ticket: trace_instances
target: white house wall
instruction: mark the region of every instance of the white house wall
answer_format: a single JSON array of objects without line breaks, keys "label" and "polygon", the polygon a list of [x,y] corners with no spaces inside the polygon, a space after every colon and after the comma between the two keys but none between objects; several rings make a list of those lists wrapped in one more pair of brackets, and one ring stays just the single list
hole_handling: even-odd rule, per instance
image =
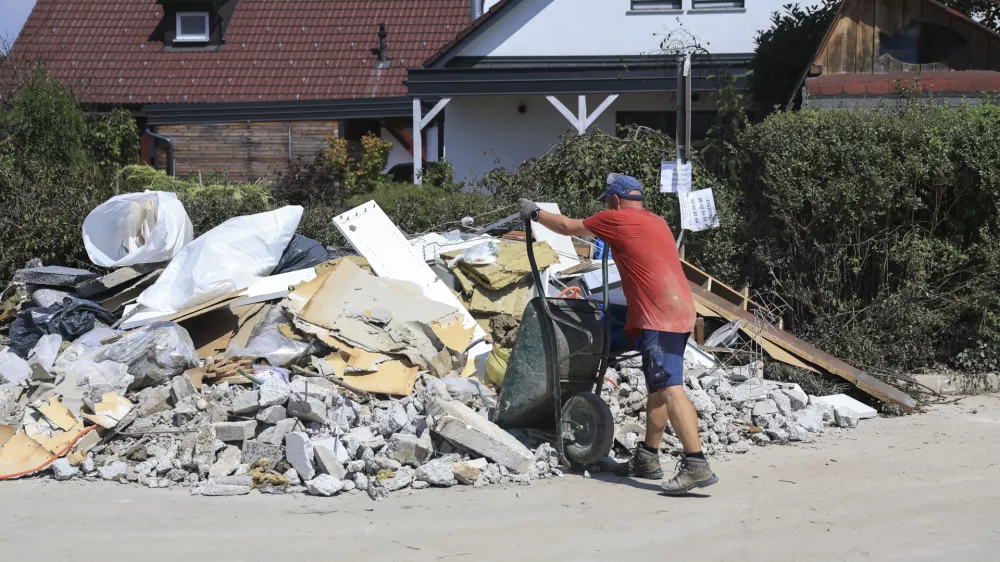
[{"label": "white house wall", "polygon": [[[447,109],[447,119],[445,129],[445,158],[453,164],[457,178],[471,180],[496,167],[515,169],[526,160],[542,155],[558,143],[561,135],[576,132],[565,118],[542,96],[469,96],[453,98]],[[609,134],[615,134],[616,111],[674,111],[676,107],[672,93],[656,94],[622,94],[595,122],[588,130],[599,129]],[[577,110],[577,96],[564,95],[557,98],[575,114]],[[602,95],[588,95],[587,100],[588,112],[592,112],[607,96]],[[693,110],[715,109],[714,102],[706,97],[692,105]],[[525,113],[519,113],[518,106],[523,103],[526,109]]]},{"label": "white house wall", "polygon": [[[458,53],[458,56],[612,56],[648,54],[657,52],[666,32],[682,27],[693,35],[712,53],[723,54],[752,53],[755,49],[754,39],[758,31],[771,27],[770,15],[792,0],[746,0],[743,10],[692,9],[692,0],[683,0],[683,9],[679,11],[641,12],[631,10],[631,0],[524,0]],[[816,0],[801,0],[800,5],[818,5]],[[487,8],[497,2],[486,0]]]}]

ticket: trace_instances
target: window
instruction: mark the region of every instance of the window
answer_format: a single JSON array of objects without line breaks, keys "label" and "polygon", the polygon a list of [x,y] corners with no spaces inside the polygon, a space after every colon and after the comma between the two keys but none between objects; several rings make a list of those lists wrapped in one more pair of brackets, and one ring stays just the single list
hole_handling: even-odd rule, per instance
[{"label": "window", "polygon": [[745,8],[745,0],[693,0],[693,9],[741,9]]},{"label": "window", "polygon": [[653,11],[676,10],[682,10],[682,0],[632,0],[631,5],[633,11]]},{"label": "window", "polygon": [[176,31],[175,42],[208,42],[210,38],[209,29],[209,16],[208,12],[178,12],[176,16]]},{"label": "window", "polygon": [[968,60],[969,52],[968,41],[955,31],[938,24],[914,20],[910,20],[907,26],[892,36],[880,32],[879,56],[887,55],[905,64],[923,64],[946,63],[950,60]]}]

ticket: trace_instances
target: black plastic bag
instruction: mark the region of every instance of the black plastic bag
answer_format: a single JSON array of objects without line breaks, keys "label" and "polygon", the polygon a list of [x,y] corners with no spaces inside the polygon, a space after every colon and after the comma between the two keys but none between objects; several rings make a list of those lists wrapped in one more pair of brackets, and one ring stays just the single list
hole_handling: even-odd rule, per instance
[{"label": "black plastic bag", "polygon": [[295,234],[284,251],[278,263],[271,274],[273,275],[310,268],[332,259],[324,246],[315,240]]},{"label": "black plastic bag", "polygon": [[12,348],[22,357],[26,357],[44,334],[60,334],[65,341],[72,341],[93,329],[97,320],[109,325],[116,321],[115,315],[92,301],[70,297],[66,297],[61,305],[49,307],[40,307],[30,308],[19,312],[10,329],[9,336]]}]

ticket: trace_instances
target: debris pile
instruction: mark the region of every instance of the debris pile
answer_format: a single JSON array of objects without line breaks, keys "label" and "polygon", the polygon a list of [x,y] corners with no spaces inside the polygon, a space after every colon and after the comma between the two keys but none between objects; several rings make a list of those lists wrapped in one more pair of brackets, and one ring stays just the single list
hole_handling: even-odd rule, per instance
[{"label": "debris pile", "polygon": [[[96,265],[120,268],[104,273],[34,263],[19,271],[2,296],[0,366],[0,480],[43,474],[58,480],[116,480],[155,488],[184,487],[206,496],[301,492],[325,497],[355,491],[378,501],[399,490],[462,485],[479,487],[561,476],[566,464],[550,428],[505,430],[492,421],[525,307],[542,289],[548,297],[598,298],[585,277],[596,272],[590,247],[537,227],[532,248],[545,288],[534,285],[523,233],[447,232],[406,239],[373,201],[334,218],[334,223],[359,254],[334,258],[318,243],[295,234],[302,208],[294,207],[233,219],[193,240],[183,207],[166,193],[112,198],[83,223],[87,250]],[[815,398],[793,385],[763,380],[761,363],[730,368],[694,343],[686,367],[686,389],[697,409],[707,453],[744,453],[749,445],[806,440],[830,426],[850,428],[875,411],[845,397]],[[623,459],[645,434],[645,389],[639,358],[625,354],[606,371],[600,391],[616,422],[614,454]],[[679,454],[679,443],[668,430],[661,444],[662,454]],[[734,328],[711,342],[722,347],[735,340]],[[106,229],[111,215],[122,230]]]}]

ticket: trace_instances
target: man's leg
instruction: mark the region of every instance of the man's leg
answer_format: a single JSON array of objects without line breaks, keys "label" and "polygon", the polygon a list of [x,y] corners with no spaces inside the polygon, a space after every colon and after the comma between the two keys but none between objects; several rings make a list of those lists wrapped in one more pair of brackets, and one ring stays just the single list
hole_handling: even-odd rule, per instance
[{"label": "man's leg", "polygon": [[696,487],[705,487],[717,482],[717,478],[711,470],[701,450],[698,428],[698,416],[684,389],[683,358],[687,335],[661,332],[645,331],[644,336],[644,368],[649,395],[647,401],[647,430],[645,442],[640,447],[633,462],[651,454],[656,454],[658,463],[658,448],[668,418],[684,449],[684,457],[680,464],[680,468],[673,478],[662,485],[666,494],[683,494]]}]

